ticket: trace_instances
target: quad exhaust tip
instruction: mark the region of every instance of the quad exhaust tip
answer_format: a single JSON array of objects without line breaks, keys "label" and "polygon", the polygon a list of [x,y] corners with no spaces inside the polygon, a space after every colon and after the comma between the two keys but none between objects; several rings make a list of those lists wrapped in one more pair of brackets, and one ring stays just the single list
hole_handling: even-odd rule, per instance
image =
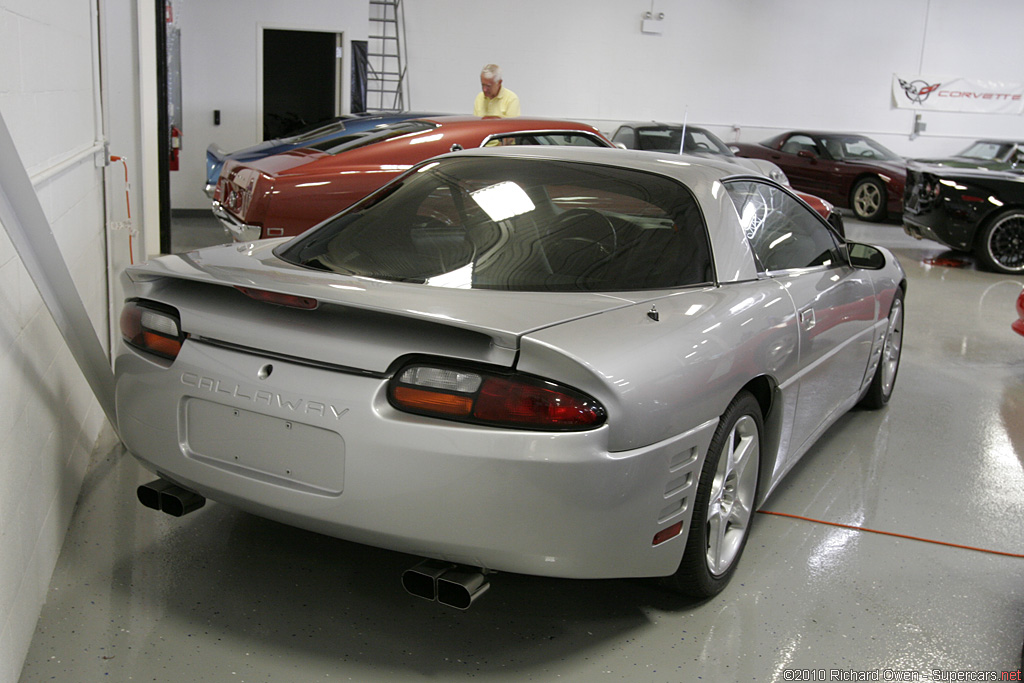
[{"label": "quad exhaust tip", "polygon": [[440,603],[461,610],[466,610],[489,589],[490,585],[483,572],[472,568],[436,560],[426,560],[403,572],[402,583],[406,591],[415,596]]},{"label": "quad exhaust tip", "polygon": [[179,517],[199,509],[204,506],[206,499],[197,493],[180,487],[164,479],[158,479],[138,487],[137,494],[140,503],[149,508],[162,511],[172,516]]}]

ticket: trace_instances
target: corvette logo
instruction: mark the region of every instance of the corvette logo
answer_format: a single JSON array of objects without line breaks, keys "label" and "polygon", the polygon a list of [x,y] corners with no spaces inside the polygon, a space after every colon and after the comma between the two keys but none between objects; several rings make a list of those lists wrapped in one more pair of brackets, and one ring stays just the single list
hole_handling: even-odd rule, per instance
[{"label": "corvette logo", "polygon": [[929,84],[925,81],[921,80],[916,80],[908,82],[902,79],[898,79],[900,85],[908,99],[915,104],[922,104],[928,99],[929,95],[941,87],[941,83]]}]

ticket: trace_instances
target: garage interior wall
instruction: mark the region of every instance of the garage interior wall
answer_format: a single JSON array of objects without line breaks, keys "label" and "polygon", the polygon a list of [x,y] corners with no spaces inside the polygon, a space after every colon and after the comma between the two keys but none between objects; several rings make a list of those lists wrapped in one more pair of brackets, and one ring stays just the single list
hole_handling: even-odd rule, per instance
[{"label": "garage interior wall", "polygon": [[[127,211],[123,166],[103,168],[105,134],[99,81],[105,65],[98,58],[102,35],[112,30],[120,34],[120,46],[109,51],[118,61],[111,73],[122,80],[109,100],[120,124],[114,153],[138,161],[138,70],[134,52],[138,29],[131,0],[46,0],[0,0],[0,112],[4,117],[101,344],[109,349],[111,290],[117,291],[109,276],[128,262],[127,231],[107,236],[107,219],[125,220]],[[91,455],[108,452],[115,442],[113,432],[4,230],[0,228],[0,376],[4,390],[0,394],[0,683],[16,682]],[[98,21],[104,4],[114,6],[110,26],[102,27]],[[120,199],[121,213],[109,211],[108,189]],[[130,178],[138,182],[138,164],[131,165]]]}]

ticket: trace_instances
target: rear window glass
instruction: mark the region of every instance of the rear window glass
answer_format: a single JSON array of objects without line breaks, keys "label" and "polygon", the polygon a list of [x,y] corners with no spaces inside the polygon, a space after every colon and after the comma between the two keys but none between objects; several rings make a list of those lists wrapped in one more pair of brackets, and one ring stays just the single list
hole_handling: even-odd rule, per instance
[{"label": "rear window glass", "polygon": [[988,160],[1000,160],[1007,156],[1013,146],[1011,143],[1004,143],[992,141],[977,141],[958,154],[957,156],[975,159]]},{"label": "rear window glass", "polygon": [[691,192],[683,185],[662,176],[622,168],[555,160],[468,156],[444,159],[422,166],[383,191],[279,249],[278,256],[299,265],[351,275],[443,287],[527,291],[608,291],[667,288],[707,283],[714,279],[704,219]]},{"label": "rear window glass", "polygon": [[609,147],[608,143],[595,135],[586,132],[572,131],[570,132],[518,132],[491,136],[483,146],[487,147],[509,145],[545,145],[566,146]]},{"label": "rear window glass", "polygon": [[685,132],[685,143],[681,151],[680,147],[683,140],[683,126],[677,127],[659,127],[641,128],[637,130],[637,149],[649,151],[661,151],[675,153],[685,152],[718,154],[728,156],[733,154],[716,138],[703,129],[686,127]]},{"label": "rear window glass", "polygon": [[312,148],[333,155],[409,134],[434,129],[438,124],[425,121],[406,121],[376,128],[369,131],[358,132],[338,138],[334,138],[309,146]]},{"label": "rear window glass", "polygon": [[346,125],[342,120],[338,120],[325,125],[319,125],[308,130],[301,130],[292,134],[289,139],[293,142],[300,143],[318,139],[325,136],[336,135],[346,130]]}]

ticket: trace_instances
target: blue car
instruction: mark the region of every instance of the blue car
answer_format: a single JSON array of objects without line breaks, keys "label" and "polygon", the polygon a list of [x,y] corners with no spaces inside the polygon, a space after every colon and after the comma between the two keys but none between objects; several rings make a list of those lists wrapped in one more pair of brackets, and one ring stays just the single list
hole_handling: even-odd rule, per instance
[{"label": "blue car", "polygon": [[212,198],[220,173],[226,160],[249,161],[331,140],[338,140],[345,137],[362,135],[380,126],[415,118],[436,116],[436,113],[416,112],[405,112],[398,114],[372,115],[355,115],[341,116],[314,125],[290,136],[268,140],[246,148],[229,153],[220,150],[216,144],[211,144],[206,153],[206,184],[204,190],[207,195]]}]

